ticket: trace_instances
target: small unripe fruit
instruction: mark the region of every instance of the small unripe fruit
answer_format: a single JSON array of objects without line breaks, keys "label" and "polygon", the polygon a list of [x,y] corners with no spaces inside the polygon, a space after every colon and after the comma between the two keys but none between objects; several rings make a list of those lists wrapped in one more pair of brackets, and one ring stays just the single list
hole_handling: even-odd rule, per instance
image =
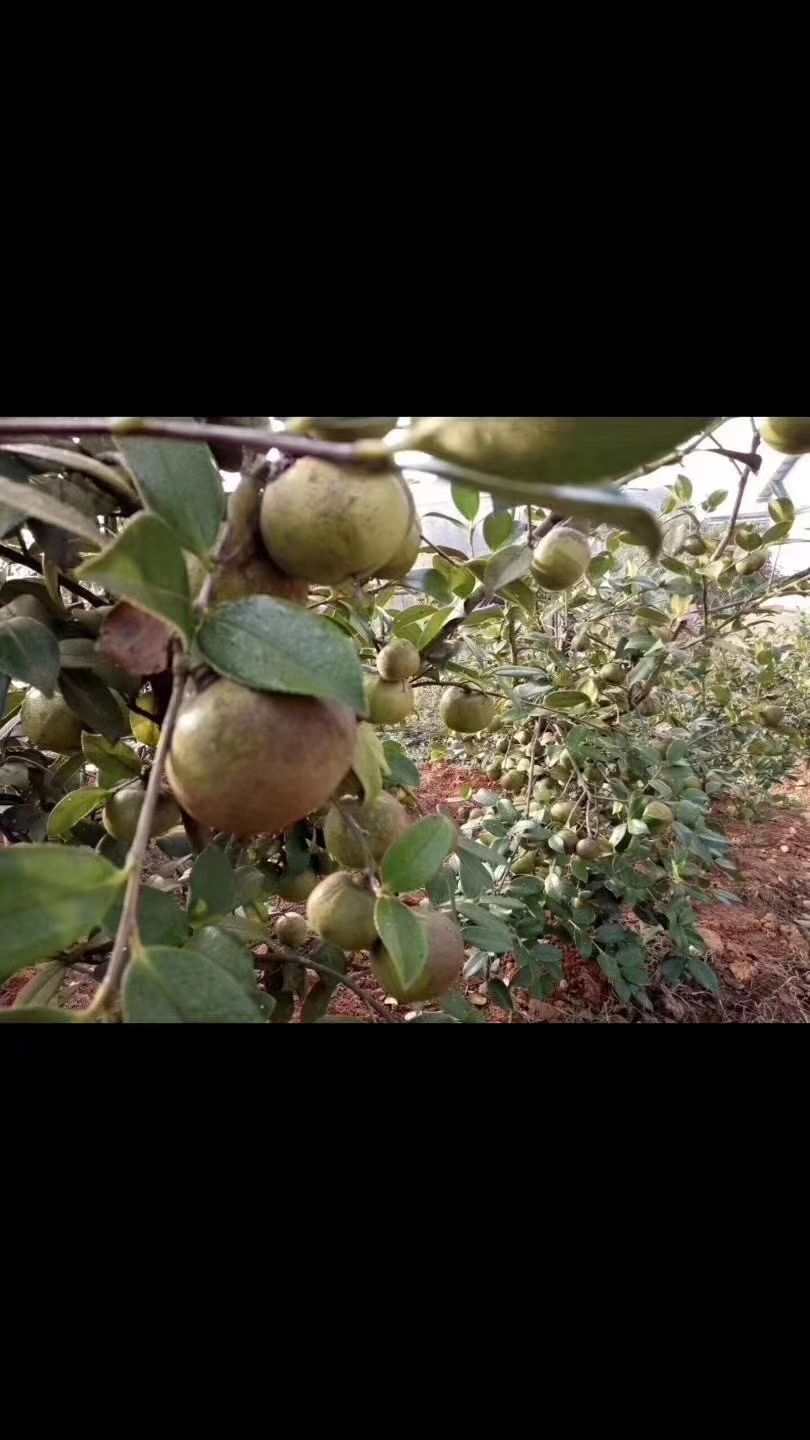
[{"label": "small unripe fruit", "polygon": [[783,455],[802,455],[810,453],[810,417],[770,417],[763,422],[761,429],[762,438],[773,448]]},{"label": "small unripe fruit", "polygon": [[63,754],[73,753],[81,749],[82,722],[57,693],[50,699],[34,689],[29,689],[19,713],[26,736],[32,746],[46,751]]},{"label": "small unripe fruit", "polygon": [[706,553],[707,547],[706,542],[699,536],[693,535],[686,540],[681,548],[686,553],[693,556],[700,556]]},{"label": "small unripe fruit", "polygon": [[644,716],[651,716],[659,713],[661,709],[661,702],[658,696],[654,691],[649,694],[639,701],[636,707],[638,713]]},{"label": "small unripe fruit", "polygon": [[489,725],[494,717],[496,705],[494,697],[460,687],[450,687],[443,694],[440,706],[440,715],[446,727],[459,733],[473,734]]},{"label": "small unripe fruit", "polygon": [[[146,793],[145,788],[141,782],[135,781],[118,790],[109,797],[102,813],[103,826],[111,836],[126,843],[131,843],[135,835]],[[179,808],[171,794],[159,795],[149,833],[151,838],[157,838],[181,823]]]},{"label": "small unripe fruit", "polygon": [[297,949],[307,943],[308,937],[308,928],[306,920],[298,914],[284,914],[275,922],[274,935],[279,944],[286,948]]},{"label": "small unripe fruit", "polygon": [[[142,716],[134,712],[130,712],[130,726],[133,736],[141,743],[154,749],[160,740],[160,727]],[[137,697],[137,704],[141,710],[145,710],[152,714],[157,714],[157,699],[151,691],[143,691]]]},{"label": "small unripe fruit", "polygon": [[370,724],[391,726],[401,723],[413,713],[415,706],[414,694],[411,686],[405,681],[391,682],[383,679],[378,675],[367,677],[364,684]]},{"label": "small unripe fruit", "polygon": [[351,576],[367,576],[383,566],[405,542],[413,521],[411,502],[398,474],[392,470],[382,472],[334,465],[310,456],[298,460],[266,487],[261,507],[260,526],[265,546],[274,564],[290,575],[321,584],[339,583]]},{"label": "small unripe fruit", "polygon": [[522,855],[513,863],[512,868],[513,873],[517,875],[529,875],[534,873],[535,867],[537,862],[535,852],[531,852]]},{"label": "small unripe fruit", "polygon": [[377,656],[376,663],[378,674],[386,681],[392,682],[403,681],[418,675],[421,668],[421,659],[418,649],[409,641],[398,637],[387,643]]},{"label": "small unripe fruit", "polygon": [[556,789],[545,780],[537,783],[533,788],[533,798],[542,805],[548,804],[553,798],[556,793]]},{"label": "small unripe fruit", "polygon": [[590,543],[581,532],[565,526],[557,526],[541,540],[535,549],[532,564],[532,573],[542,587],[552,591],[562,591],[572,586],[585,574],[591,559]]},{"label": "small unripe fruit", "polygon": [[364,804],[357,801],[342,802],[342,809],[367,834],[366,847],[337,807],[332,807],[327,816],[324,829],[327,850],[334,860],[347,869],[362,870],[368,866],[367,848],[375,862],[380,860],[387,850],[409,827],[409,819],[406,811],[392,795],[384,792]]},{"label": "small unripe fruit", "polygon": [[527,778],[524,772],[515,769],[508,772],[502,779],[502,787],[507,793],[516,794],[523,790],[527,782]]},{"label": "small unripe fruit", "polygon": [[340,871],[323,880],[312,893],[307,904],[307,920],[312,931],[322,940],[350,952],[369,949],[378,941],[374,921],[375,898],[364,877]]},{"label": "small unripe fruit", "polygon": [[783,724],[785,716],[785,712],[782,707],[774,705],[768,705],[761,708],[759,713],[763,724],[770,728],[775,728]]},{"label": "small unripe fruit", "polygon": [[502,755],[505,755],[509,749],[509,741],[507,737],[501,737],[496,743],[495,748],[498,753]]},{"label": "small unripe fruit", "polygon": [[601,667],[597,673],[597,678],[605,684],[614,685],[620,685],[624,683],[626,677],[626,673],[622,665],[619,662],[615,661],[606,664]]},{"label": "small unripe fruit", "polygon": [[576,849],[576,854],[587,861],[595,861],[601,858],[603,851],[601,843],[598,839],[587,837],[577,842]]},{"label": "small unripe fruit", "polygon": [[490,779],[496,780],[500,778],[503,767],[501,759],[495,759],[487,767],[485,772]]},{"label": "small unripe fruit", "polygon": [[556,838],[563,846],[566,853],[570,853],[574,851],[578,842],[576,832],[568,828],[563,828],[556,832]]},{"label": "small unripe fruit", "polygon": [[318,883],[318,878],[311,868],[294,874],[282,871],[274,882],[274,891],[280,898],[297,903],[302,903],[309,897]]},{"label": "small unripe fruit", "polygon": [[555,821],[564,822],[568,821],[575,808],[574,802],[567,800],[561,800],[553,803],[550,808],[550,815]]},{"label": "small unripe fruit", "polygon": [[382,944],[376,945],[371,954],[372,968],[379,982],[387,992],[401,1003],[419,1003],[440,997],[450,989],[460,977],[465,957],[464,944],[461,932],[451,919],[440,911],[412,911],[427,931],[428,945],[428,956],[423,974],[409,985],[402,985],[390,955]]},{"label": "small unripe fruit", "polygon": [[767,550],[760,548],[747,554],[735,563],[735,569],[736,573],[742,576],[746,576],[754,574],[761,570],[766,562],[767,558]]}]

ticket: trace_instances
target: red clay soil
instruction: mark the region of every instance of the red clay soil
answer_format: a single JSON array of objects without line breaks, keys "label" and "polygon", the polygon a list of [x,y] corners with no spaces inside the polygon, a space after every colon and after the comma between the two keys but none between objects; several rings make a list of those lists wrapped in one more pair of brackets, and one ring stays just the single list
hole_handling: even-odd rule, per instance
[{"label": "red clay soil", "polygon": [[[738,896],[740,904],[713,903],[700,908],[700,923],[720,985],[719,999],[689,982],[672,987],[654,984],[649,989],[654,1009],[650,1014],[622,1005],[596,963],[583,960],[573,948],[562,945],[564,982],[546,1002],[519,997],[517,1011],[511,1015],[489,1002],[479,1006],[488,1023],[800,1023],[810,1021],[810,777],[806,775],[789,784],[765,818],[751,825],[719,817],[733,845],[729,855],[738,868],[737,878],[719,877],[713,887]],[[498,789],[482,772],[454,765],[425,765],[419,801],[426,813],[440,811],[463,823],[473,802],[462,799],[465,789]],[[355,993],[339,986],[329,1009],[332,1015],[371,1019],[369,1011]],[[350,970],[353,981],[381,1004],[386,998],[363,959]],[[0,1007],[8,1007],[33,971],[27,971],[9,981],[0,992]],[[67,1003],[70,1008],[83,1008],[92,986],[82,981]],[[475,981],[463,988],[474,1004],[486,999],[486,985]],[[508,982],[515,970],[515,962],[507,956],[500,974]],[[390,1006],[395,1021],[404,1018],[408,1008]],[[305,906],[282,902],[281,909],[303,913]]]}]

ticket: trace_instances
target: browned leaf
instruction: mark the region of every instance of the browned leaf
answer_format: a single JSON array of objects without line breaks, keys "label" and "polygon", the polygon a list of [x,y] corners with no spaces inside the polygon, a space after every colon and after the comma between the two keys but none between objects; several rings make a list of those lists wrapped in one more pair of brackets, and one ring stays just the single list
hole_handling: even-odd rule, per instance
[{"label": "browned leaf", "polygon": [[172,636],[171,628],[157,617],[125,601],[119,601],[103,621],[96,650],[104,660],[132,674],[146,676],[163,673],[169,666],[169,647]]}]

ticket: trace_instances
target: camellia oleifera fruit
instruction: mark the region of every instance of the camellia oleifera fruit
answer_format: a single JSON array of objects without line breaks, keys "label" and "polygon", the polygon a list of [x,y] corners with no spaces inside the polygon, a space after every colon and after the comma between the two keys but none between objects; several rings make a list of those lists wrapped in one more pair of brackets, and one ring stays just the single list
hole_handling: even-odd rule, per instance
[{"label": "camellia oleifera fruit", "polygon": [[402,681],[392,682],[383,679],[378,675],[367,677],[364,687],[370,723],[374,725],[398,725],[411,715],[415,707],[413,691],[410,685]]},{"label": "camellia oleifera fruit", "polygon": [[525,773],[516,769],[508,772],[502,779],[501,783],[503,788],[507,793],[516,794],[523,790],[527,782],[527,777]]},{"label": "camellia oleifera fruit", "polygon": [[[110,796],[102,812],[102,821],[105,829],[114,838],[129,844],[133,840],[145,799],[146,788],[139,780],[123,786]],[[158,798],[149,832],[151,839],[161,836],[181,823],[181,815],[175,799],[169,793],[161,793]]]},{"label": "camellia oleifera fruit", "polygon": [[767,550],[760,548],[747,554],[735,563],[735,570],[739,575],[748,576],[756,573],[763,568],[767,558]]},{"label": "camellia oleifera fruit", "polygon": [[561,525],[556,527],[538,543],[534,551],[532,563],[532,574],[542,587],[551,591],[562,591],[572,586],[585,574],[591,559],[591,549],[587,538],[579,531],[571,527]]},{"label": "camellia oleifera fruit", "polygon": [[279,944],[286,948],[297,949],[304,945],[308,939],[308,928],[306,920],[298,914],[283,914],[276,922],[274,930],[275,937]]},{"label": "camellia oleifera fruit", "polygon": [[496,705],[495,698],[474,690],[453,686],[444,691],[440,705],[440,715],[446,727],[459,733],[472,734],[487,727],[494,717]]},{"label": "camellia oleifera fruit", "polygon": [[[160,737],[160,727],[137,712],[130,712],[130,727],[133,735],[141,744],[154,748],[158,745]],[[151,691],[142,691],[137,697],[137,703],[140,710],[144,710],[153,715],[157,714],[157,699]]]},{"label": "camellia oleifera fruit", "polygon": [[381,566],[375,570],[373,578],[393,580],[403,579],[413,568],[419,555],[422,539],[418,521],[413,520],[404,539],[390,558]]},{"label": "camellia oleifera fruit", "polygon": [[20,717],[27,737],[32,746],[54,753],[71,754],[81,749],[82,723],[59,694],[49,698],[36,690],[30,689],[27,693],[20,712]]},{"label": "camellia oleifera fruit", "polygon": [[393,682],[406,680],[419,674],[421,664],[420,651],[407,639],[395,638],[387,643],[377,655],[376,663],[378,674],[386,681]]},{"label": "camellia oleifera fruit", "polygon": [[322,941],[336,945],[346,951],[368,950],[377,942],[374,920],[375,897],[364,876],[341,870],[323,880],[312,893],[307,904],[307,918],[310,928]]},{"label": "camellia oleifera fruit", "polygon": [[275,894],[288,901],[299,903],[306,901],[318,883],[318,878],[311,868],[294,873],[284,870],[274,877],[272,882]]},{"label": "camellia oleifera fruit", "polygon": [[299,696],[259,693],[220,678],[185,703],[179,715],[167,767],[168,777],[180,805],[202,824],[236,835],[273,834],[324,805],[352,764],[356,725],[353,713],[340,703]]},{"label": "camellia oleifera fruit", "polygon": [[[390,845],[404,833],[410,823],[407,813],[395,798],[387,792],[382,792],[373,799],[364,803],[348,800],[340,802],[345,815],[335,805],[329,810],[324,829],[327,850],[334,860],[347,869],[360,870],[368,866],[367,849],[375,862],[380,861]],[[366,845],[347,821],[345,814],[366,834]]]},{"label": "camellia oleifera fruit", "polygon": [[711,418],[592,418],[526,417],[514,418],[472,417],[458,418],[428,417],[417,420],[408,436],[406,449],[417,448],[445,460],[483,470],[494,476],[532,481],[536,485],[556,483],[585,484],[616,479],[657,459],[664,459],[675,449],[709,426]]},{"label": "camellia oleifera fruit", "polygon": [[773,705],[767,705],[762,707],[759,713],[763,724],[769,728],[777,728],[783,724],[785,717],[785,711],[781,706]]},{"label": "camellia oleifera fruit", "polygon": [[317,583],[338,583],[352,576],[367,576],[386,564],[406,539],[413,518],[411,498],[399,475],[393,470],[379,471],[355,467],[339,467],[311,457],[303,457],[266,486],[260,513],[260,526],[264,544],[273,563],[287,574]]},{"label": "camellia oleifera fruit", "polygon": [[427,931],[428,955],[424,970],[419,979],[406,986],[402,985],[391,957],[383,945],[379,942],[371,952],[371,962],[374,973],[387,994],[395,998],[401,1003],[418,1003],[435,999],[449,991],[459,978],[464,964],[465,954],[462,934],[453,921],[442,912],[426,910],[412,912]]},{"label": "camellia oleifera fruit", "polygon": [[762,437],[769,445],[780,453],[788,455],[802,455],[810,453],[810,417],[770,417],[763,422],[761,430]]}]

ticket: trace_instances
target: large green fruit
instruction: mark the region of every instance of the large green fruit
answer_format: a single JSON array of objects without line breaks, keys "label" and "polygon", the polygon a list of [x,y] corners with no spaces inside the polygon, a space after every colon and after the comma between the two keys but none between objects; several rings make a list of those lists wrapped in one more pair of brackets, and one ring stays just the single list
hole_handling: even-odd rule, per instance
[{"label": "large green fruit", "polygon": [[622,685],[626,678],[626,672],[623,666],[617,661],[612,661],[602,666],[597,673],[597,679],[605,684],[612,685]]},{"label": "large green fruit", "polygon": [[662,459],[709,425],[712,418],[570,418],[550,417],[492,418],[425,417],[418,419],[407,441],[407,448],[421,449],[444,460],[473,467],[493,475],[544,484],[589,484],[616,479],[657,459]]},{"label": "large green fruit", "polygon": [[[343,811],[367,834],[367,846],[375,862],[380,860],[392,843],[406,831],[410,822],[406,811],[391,794],[383,792],[366,803],[349,800],[342,802]],[[358,870],[365,869],[368,863],[365,847],[337,807],[333,806],[328,812],[324,829],[326,847],[333,859],[346,868]]]},{"label": "large green fruit", "polygon": [[352,711],[337,702],[316,700],[308,697],[258,693],[219,678],[184,704],[179,716],[167,768],[170,782],[180,804],[200,823],[238,836],[273,834],[325,804],[350,767],[354,753],[356,724]]},{"label": "large green fruit", "polygon": [[532,850],[518,857],[512,866],[512,873],[518,875],[530,875],[534,873],[537,862],[537,856]]},{"label": "large green fruit", "polygon": [[406,682],[388,682],[377,675],[366,678],[364,689],[369,711],[369,722],[374,725],[396,725],[401,723],[411,715],[415,707],[415,701],[412,687]]},{"label": "large green fruit", "polygon": [[[153,748],[157,746],[160,736],[160,727],[137,713],[130,711],[130,727],[133,735],[140,743]],[[137,697],[137,702],[141,710],[145,710],[154,715],[157,714],[157,700],[153,692],[144,690]]]},{"label": "large green fruit", "polygon": [[769,445],[780,453],[788,455],[801,455],[810,453],[810,417],[770,417],[764,421],[761,430],[762,437]]},{"label": "large green fruit", "polygon": [[363,876],[340,871],[323,880],[312,893],[307,904],[307,918],[310,928],[322,941],[336,945],[347,952],[370,949],[377,941],[374,919],[375,897]]},{"label": "large green fruit", "polygon": [[576,846],[576,853],[579,857],[589,861],[596,861],[603,855],[603,848],[601,842],[597,839],[590,837],[586,837],[579,841]]},{"label": "large green fruit", "polygon": [[763,724],[770,728],[775,728],[783,724],[785,716],[785,712],[782,707],[774,705],[765,705],[759,712]]},{"label": "large green fruit", "polygon": [[646,805],[643,814],[644,821],[654,821],[663,825],[667,825],[671,824],[674,818],[674,813],[670,807],[661,801],[653,800]]},{"label": "large green fruit", "polygon": [[562,591],[572,586],[585,574],[591,559],[590,545],[587,538],[580,532],[570,527],[559,525],[543,538],[535,548],[532,563],[532,574],[543,588],[553,591]]},{"label": "large green fruit", "polygon": [[389,559],[375,570],[373,578],[396,580],[403,579],[413,569],[420,551],[422,540],[419,522],[414,519],[404,539]]},{"label": "large green fruit", "polygon": [[308,928],[306,920],[300,915],[292,913],[281,915],[275,923],[274,935],[279,944],[289,949],[299,949],[308,942]]},{"label": "large green fruit", "polygon": [[[134,837],[146,794],[145,786],[139,780],[122,787],[109,797],[102,813],[102,821],[107,832],[116,839],[130,844]],[[179,809],[172,795],[161,793],[158,799],[149,833],[151,838],[162,836],[182,822]]]},{"label": "large green fruit", "polygon": [[768,552],[764,549],[760,548],[747,554],[735,563],[735,570],[740,575],[746,576],[757,573],[764,565],[766,561]]},{"label": "large green fruit", "polygon": [[387,643],[377,656],[376,664],[379,675],[386,681],[391,682],[403,681],[418,675],[421,668],[421,659],[418,649],[409,641],[398,637]]},{"label": "large green fruit", "polygon": [[562,822],[567,822],[576,807],[574,801],[568,800],[561,800],[552,804],[550,808],[550,815],[555,821]]},{"label": "large green fruit", "polygon": [[466,688],[453,686],[444,691],[440,706],[440,715],[446,727],[459,733],[472,734],[487,727],[494,717],[496,705],[494,697]]},{"label": "large green fruit", "polygon": [[461,932],[452,920],[441,912],[428,910],[412,912],[428,932],[428,956],[424,970],[419,979],[403,987],[390,955],[382,944],[376,944],[371,953],[372,968],[383,989],[401,1003],[418,1003],[438,998],[452,988],[461,975],[465,957],[464,943]]},{"label": "large green fruit", "polygon": [[507,793],[514,794],[518,794],[525,788],[527,781],[527,775],[523,772],[516,769],[508,772],[503,778],[501,783],[503,788]]},{"label": "large green fruit", "polygon": [[338,583],[352,576],[367,576],[386,564],[405,540],[412,523],[412,502],[396,471],[367,471],[361,468],[339,467],[305,456],[265,487],[259,523],[263,540],[272,562],[287,574],[318,583]]},{"label": "large green fruit", "polygon": [[31,745],[46,751],[63,754],[73,753],[81,749],[82,722],[57,693],[50,698],[31,688],[27,693],[20,712],[21,719],[25,733]]}]

